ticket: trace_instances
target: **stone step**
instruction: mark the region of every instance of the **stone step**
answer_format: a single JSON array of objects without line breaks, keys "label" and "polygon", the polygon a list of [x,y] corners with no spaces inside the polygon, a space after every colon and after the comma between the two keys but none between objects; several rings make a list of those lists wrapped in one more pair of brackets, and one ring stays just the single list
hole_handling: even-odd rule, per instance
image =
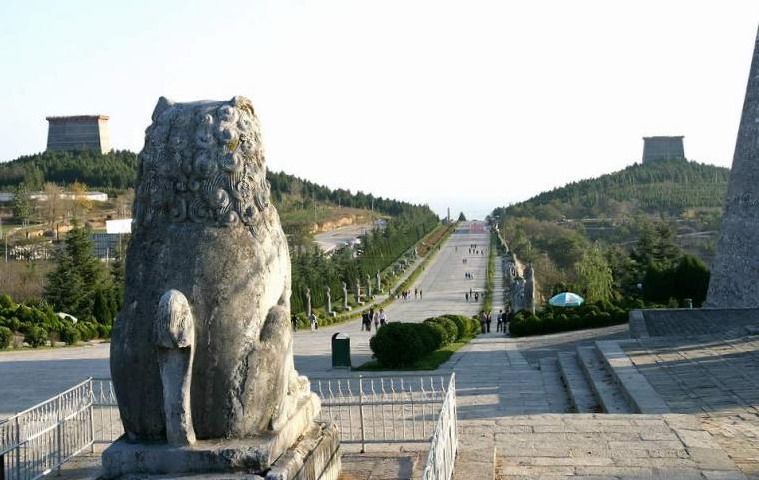
[{"label": "stone step", "polygon": [[549,404],[550,411],[553,413],[566,413],[571,411],[571,403],[565,386],[561,378],[561,374],[557,358],[553,357],[544,357],[539,360],[539,366],[547,399]]},{"label": "stone step", "polygon": [[577,347],[577,353],[581,368],[584,372],[592,390],[603,412],[616,414],[629,413],[635,413],[635,411],[628,403],[622,390],[606,367],[595,345],[587,347]]},{"label": "stone step", "polygon": [[571,352],[559,352],[557,360],[562,381],[566,387],[572,409],[575,413],[593,413],[598,411],[598,405],[590,386],[581,368],[576,354]]}]

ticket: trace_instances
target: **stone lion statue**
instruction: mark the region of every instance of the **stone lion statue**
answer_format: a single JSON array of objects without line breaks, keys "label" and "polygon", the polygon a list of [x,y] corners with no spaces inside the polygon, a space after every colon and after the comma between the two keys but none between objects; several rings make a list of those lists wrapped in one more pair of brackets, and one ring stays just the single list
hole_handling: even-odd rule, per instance
[{"label": "stone lion statue", "polygon": [[175,103],[162,97],[155,108],[140,157],[134,208],[133,230],[126,259],[125,305],[114,326],[111,347],[111,373],[127,437],[131,441],[191,444],[197,439],[244,438],[278,430],[304,401],[315,401],[307,380],[294,370],[289,310],[291,276],[288,248],[276,209],[271,204],[258,121],[250,100],[239,96],[227,101]]}]

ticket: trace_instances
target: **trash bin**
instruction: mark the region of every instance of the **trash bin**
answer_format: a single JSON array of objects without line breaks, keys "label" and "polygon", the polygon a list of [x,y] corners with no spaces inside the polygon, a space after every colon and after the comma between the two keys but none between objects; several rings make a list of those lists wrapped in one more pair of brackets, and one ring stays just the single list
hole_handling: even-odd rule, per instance
[{"label": "trash bin", "polygon": [[346,333],[338,332],[332,336],[331,344],[332,350],[332,368],[351,368],[350,347],[350,338]]}]

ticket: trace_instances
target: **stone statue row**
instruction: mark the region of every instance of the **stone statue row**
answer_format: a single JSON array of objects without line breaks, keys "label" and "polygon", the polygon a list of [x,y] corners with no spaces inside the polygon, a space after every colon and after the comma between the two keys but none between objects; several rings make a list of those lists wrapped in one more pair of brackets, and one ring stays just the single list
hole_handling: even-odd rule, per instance
[{"label": "stone statue row", "polygon": [[[373,296],[371,275],[366,274],[366,287],[362,288],[360,281],[357,280],[355,292],[356,303],[360,305],[363,304],[362,300],[362,290],[367,298],[372,298]],[[305,288],[306,304],[305,314],[310,318],[312,314],[311,289],[308,287]],[[325,294],[327,302],[327,309],[328,315],[332,316],[336,315],[332,307],[331,287],[326,286]],[[343,298],[343,311],[349,311],[352,309],[348,304],[348,290],[346,282],[342,282]],[[380,292],[382,288],[380,271],[377,271],[375,278],[376,286],[376,291]]]}]

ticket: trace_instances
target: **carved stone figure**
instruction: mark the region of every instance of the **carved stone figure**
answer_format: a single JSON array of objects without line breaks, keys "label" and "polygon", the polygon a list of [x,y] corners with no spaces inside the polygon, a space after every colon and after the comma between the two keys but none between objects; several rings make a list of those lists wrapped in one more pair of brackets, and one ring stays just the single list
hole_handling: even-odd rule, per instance
[{"label": "carved stone figure", "polygon": [[369,300],[372,296],[372,289],[371,278],[369,274],[366,275],[367,287],[367,297]]},{"label": "carved stone figure", "polygon": [[360,304],[361,302],[361,291],[360,280],[356,280],[356,302]]},{"label": "carved stone figure", "polygon": [[345,311],[349,310],[348,301],[348,291],[346,282],[342,282],[343,290],[343,308]]},{"label": "carved stone figure", "polygon": [[725,308],[759,308],[759,89],[759,35],[757,35],[736,144],[719,238],[716,248],[715,258],[711,266],[711,274],[705,306]]},{"label": "carved stone figure", "polygon": [[381,278],[380,272],[378,269],[376,276],[376,288],[379,293],[382,289]]},{"label": "carved stone figure", "polygon": [[[155,109],[140,157],[135,199],[132,235],[126,259],[125,305],[114,325],[111,346],[111,373],[126,437],[103,453],[104,478],[130,473],[157,473],[202,471],[235,471],[264,472],[278,468],[273,462],[304,436],[326,434],[313,420],[319,409],[319,400],[311,391],[307,380],[294,370],[290,318],[290,262],[287,244],[276,210],[271,202],[258,123],[251,101],[239,96],[231,100],[175,103],[161,97]],[[323,448],[336,448],[336,437]],[[159,450],[164,443],[177,449]]]},{"label": "carved stone figure", "polygon": [[305,291],[306,301],[307,302],[306,307],[306,314],[307,318],[310,318],[312,313],[311,297],[311,293],[310,288],[306,287]]},{"label": "carved stone figure", "polygon": [[332,307],[331,290],[329,286],[327,286],[326,289],[327,309],[327,313],[332,312]]}]

